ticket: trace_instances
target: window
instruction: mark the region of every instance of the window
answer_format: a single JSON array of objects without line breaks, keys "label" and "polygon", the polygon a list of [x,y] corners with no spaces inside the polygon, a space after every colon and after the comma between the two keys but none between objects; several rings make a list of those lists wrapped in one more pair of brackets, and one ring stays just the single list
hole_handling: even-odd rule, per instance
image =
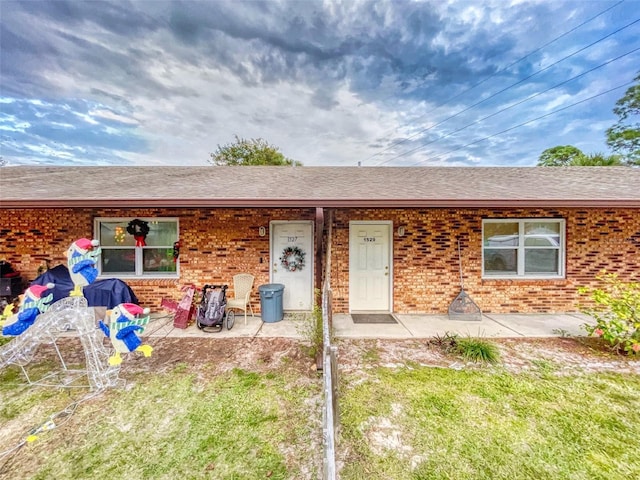
[{"label": "window", "polygon": [[520,220],[512,219],[488,220],[483,220],[483,277],[521,277],[554,278],[563,277],[564,269],[565,243],[564,239],[565,223],[563,219],[526,219]]},{"label": "window", "polygon": [[151,276],[177,276],[177,269],[178,263],[173,260],[173,243],[178,240],[178,220],[174,218],[147,218],[141,219],[148,223],[149,231],[144,241],[146,245],[142,247],[136,247],[136,239],[127,232],[127,227],[132,218],[96,218],[95,223],[95,228],[102,252],[99,267],[100,274],[104,276],[134,276],[138,277]]}]

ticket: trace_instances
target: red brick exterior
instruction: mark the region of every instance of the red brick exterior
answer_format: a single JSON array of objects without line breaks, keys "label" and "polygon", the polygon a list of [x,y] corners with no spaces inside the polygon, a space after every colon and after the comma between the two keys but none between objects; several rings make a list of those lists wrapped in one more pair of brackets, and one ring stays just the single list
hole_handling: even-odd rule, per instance
[{"label": "red brick exterior", "polygon": [[[603,269],[618,273],[623,280],[637,280],[640,276],[640,212],[636,209],[574,209],[335,209],[333,213],[331,275],[334,312],[347,312],[349,301],[349,220],[393,221],[393,311],[400,313],[445,313],[449,304],[459,291],[457,239],[461,239],[465,289],[484,312],[550,312],[577,311],[579,299],[577,286],[596,284],[595,276]],[[64,254],[70,243],[81,237],[92,237],[94,217],[176,217],[180,219],[180,279],[123,279],[131,286],[143,305],[158,309],[162,298],[180,299],[182,286],[193,284],[199,287],[206,283],[230,283],[233,275],[240,272],[250,272],[256,276],[256,285],[269,282],[269,236],[259,237],[259,226],[268,227],[271,220],[315,220],[315,209],[62,209],[40,210],[0,209],[0,260],[6,260],[28,281],[35,279],[39,267],[49,260],[51,267],[66,262]],[[482,280],[481,275],[482,222],[483,218],[564,218],[566,222],[566,278],[558,280]],[[406,229],[403,237],[396,235],[399,225]],[[254,308],[260,307],[257,294],[253,298]]]},{"label": "red brick exterior", "polygon": [[[349,221],[358,220],[393,221],[393,311],[400,313],[446,313],[449,304],[460,291],[457,237],[461,239],[461,247],[465,290],[484,312],[504,313],[513,312],[565,312],[578,310],[579,295],[576,290],[579,285],[596,285],[595,276],[603,269],[617,273],[625,280],[640,278],[640,211],[630,209],[411,209],[343,209],[334,212],[332,270],[333,309],[338,312],[348,312],[349,234]],[[566,222],[566,278],[557,280],[482,280],[482,220],[486,218],[564,218]],[[405,230],[404,236],[399,237],[396,230],[401,225]]]},{"label": "red brick exterior", "polygon": [[[157,217],[179,217],[180,247],[180,278],[154,279],[134,279],[122,278],[134,291],[142,306],[158,309],[162,298],[180,300],[182,287],[192,284],[200,288],[207,283],[226,283],[231,285],[233,275],[243,272],[252,273],[255,277],[255,286],[269,282],[269,222],[273,220],[315,220],[315,209],[139,209],[131,210],[109,209],[62,209],[33,211],[25,210],[0,209],[0,260],[5,260],[29,282],[36,278],[38,270],[48,259],[51,267],[67,263],[64,253],[72,242],[81,237],[93,238],[94,218],[99,217],[150,218]],[[259,311],[259,298],[256,292],[251,300],[254,310]],[[266,228],[267,235],[260,238],[258,229],[262,226]]]}]

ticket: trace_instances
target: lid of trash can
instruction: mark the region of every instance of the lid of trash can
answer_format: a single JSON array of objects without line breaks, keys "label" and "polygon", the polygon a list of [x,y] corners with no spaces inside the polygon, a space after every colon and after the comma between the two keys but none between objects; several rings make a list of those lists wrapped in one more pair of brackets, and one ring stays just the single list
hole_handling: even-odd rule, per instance
[{"label": "lid of trash can", "polygon": [[260,285],[259,287],[259,291],[262,292],[276,292],[282,290],[286,287],[282,284],[272,283],[274,284],[268,284]]}]

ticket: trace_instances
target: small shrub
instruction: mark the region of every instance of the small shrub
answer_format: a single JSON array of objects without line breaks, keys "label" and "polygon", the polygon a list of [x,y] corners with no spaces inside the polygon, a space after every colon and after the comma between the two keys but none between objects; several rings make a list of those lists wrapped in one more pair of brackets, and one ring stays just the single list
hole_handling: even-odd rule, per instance
[{"label": "small shrub", "polygon": [[[307,353],[311,358],[315,358],[322,353],[323,341],[323,328],[322,309],[316,302],[310,315],[305,315],[305,317],[300,324],[298,330],[299,334],[308,342]],[[317,299],[320,293],[316,290],[316,297]]]},{"label": "small shrub", "polygon": [[596,321],[596,325],[584,324],[583,328],[591,335],[603,338],[610,346],[612,350],[629,354],[638,354],[640,350],[640,283],[635,282],[629,283],[624,283],[620,281],[616,274],[608,274],[604,273],[596,277],[604,282],[603,288],[593,289],[582,287],[578,289],[579,293],[589,295],[595,307],[582,309],[583,313],[592,316]]},{"label": "small shrub", "polygon": [[553,333],[563,338],[567,338],[571,337],[571,333],[565,329],[557,328],[558,329],[553,329],[552,332]]},{"label": "small shrub", "polygon": [[465,337],[457,340],[456,351],[467,361],[471,361],[477,363],[482,363],[495,364],[499,362],[500,355],[498,347],[493,343],[481,338]]},{"label": "small shrub", "polygon": [[454,333],[446,332],[442,335],[436,334],[430,341],[431,344],[441,349],[446,353],[450,353],[451,351],[455,350],[457,345],[458,335]]}]

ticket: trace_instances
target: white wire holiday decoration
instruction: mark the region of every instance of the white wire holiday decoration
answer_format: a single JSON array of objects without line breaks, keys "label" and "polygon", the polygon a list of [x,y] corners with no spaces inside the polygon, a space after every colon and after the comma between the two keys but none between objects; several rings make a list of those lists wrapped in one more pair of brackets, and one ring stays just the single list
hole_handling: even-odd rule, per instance
[{"label": "white wire holiday decoration", "polygon": [[[88,307],[85,297],[74,296],[64,298],[51,305],[47,311],[38,316],[38,320],[28,329],[0,349],[0,370],[12,364],[20,367],[30,385],[72,387],[88,387],[91,391],[124,385],[119,378],[120,365],[110,365],[108,360],[111,355],[111,349],[104,346],[102,331],[96,327],[95,316],[92,308]],[[34,358],[41,345],[52,345],[62,365],[62,371],[51,373],[35,381],[30,378],[25,368]],[[85,356],[85,369],[79,370],[69,369],[56,342],[60,337],[76,337],[80,340]],[[86,377],[86,384],[78,384],[79,378]]]},{"label": "white wire holiday decoration", "polygon": [[[15,336],[10,342],[0,348],[0,370],[10,365],[19,366],[29,385],[68,387],[87,387],[92,391],[99,391],[111,387],[123,386],[124,381],[119,379],[121,355],[135,350],[148,357],[153,349],[150,345],[144,345],[138,336],[149,321],[149,309],[143,309],[136,304],[122,303],[109,312],[109,325],[100,320],[100,329],[97,324],[93,307],[90,309],[81,289],[96,280],[98,273],[96,266],[101,251],[97,240],[82,238],[72,243],[66,252],[70,277],[75,286],[69,296],[49,305],[53,295],[43,295],[55,285],[33,286],[27,290],[23,307],[17,316],[7,315],[9,323],[13,318],[13,323],[3,326],[3,331]],[[54,349],[63,369],[35,380],[31,379],[25,367],[32,361],[41,345],[51,345]],[[69,370],[57,342],[62,337],[79,338],[85,357],[85,369]],[[105,342],[105,334],[111,338],[112,342]],[[79,380],[86,377],[86,381],[82,385]],[[27,312],[34,313],[27,318]]]}]

